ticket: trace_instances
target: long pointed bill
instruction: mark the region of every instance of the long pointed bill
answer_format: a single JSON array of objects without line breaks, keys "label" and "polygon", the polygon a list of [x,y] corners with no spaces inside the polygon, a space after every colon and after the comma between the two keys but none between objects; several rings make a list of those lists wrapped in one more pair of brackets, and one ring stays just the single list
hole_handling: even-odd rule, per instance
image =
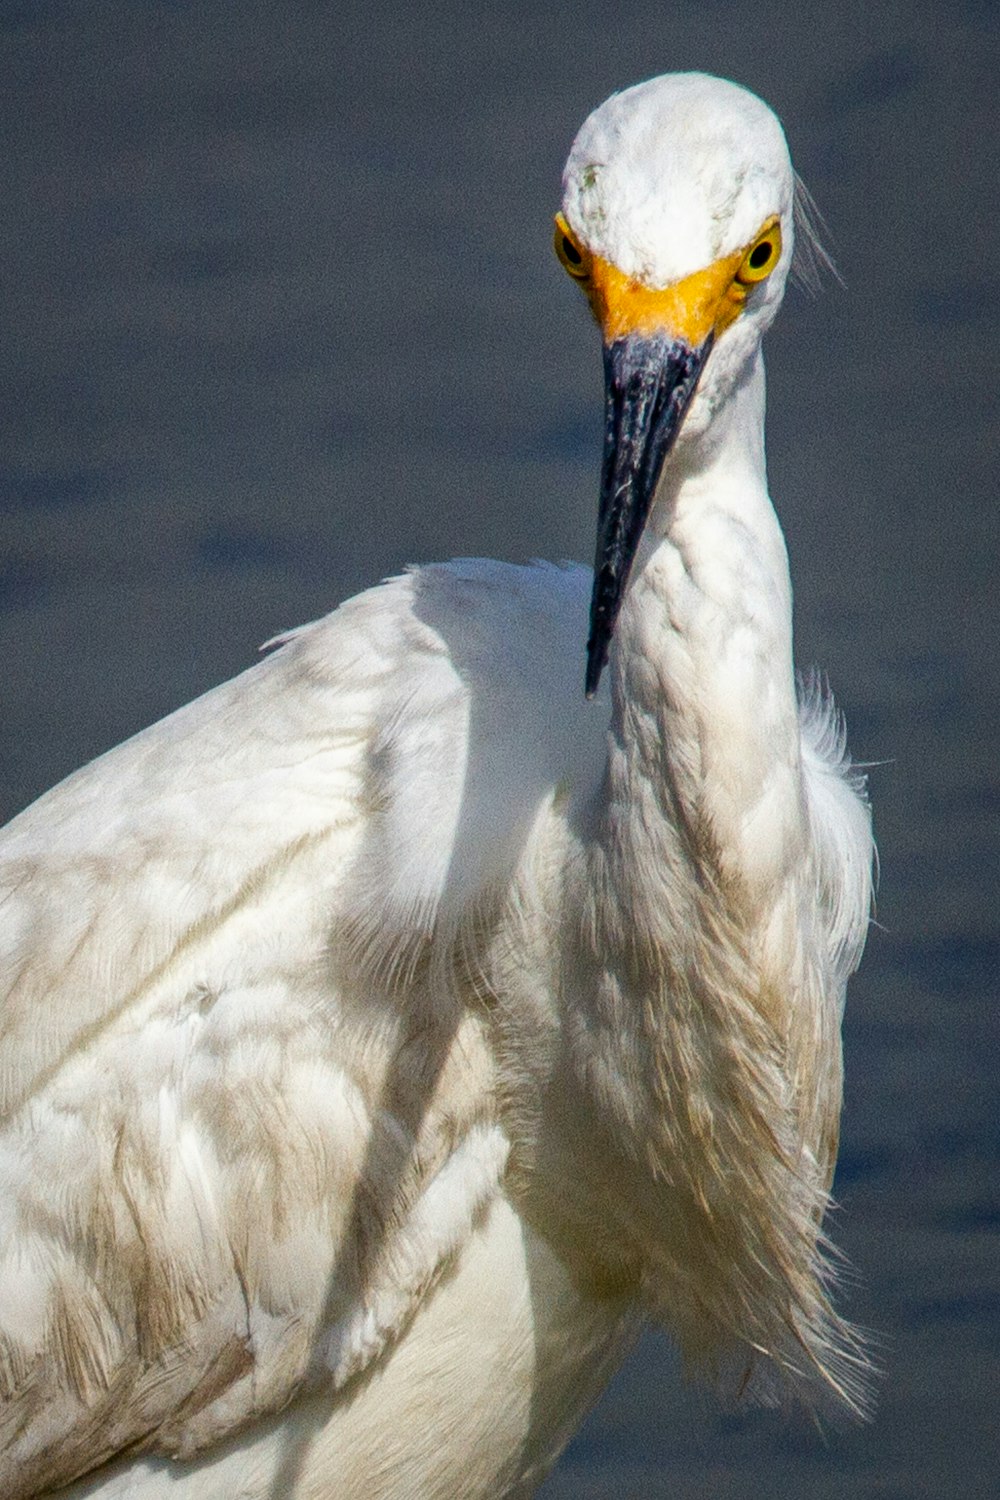
[{"label": "long pointed bill", "polygon": [[605,344],[605,433],[597,543],[587,651],[586,695],[593,698],[604,667],[633,561],[665,459],[675,441],[713,343],[711,331],[697,347],[666,335],[629,332]]}]

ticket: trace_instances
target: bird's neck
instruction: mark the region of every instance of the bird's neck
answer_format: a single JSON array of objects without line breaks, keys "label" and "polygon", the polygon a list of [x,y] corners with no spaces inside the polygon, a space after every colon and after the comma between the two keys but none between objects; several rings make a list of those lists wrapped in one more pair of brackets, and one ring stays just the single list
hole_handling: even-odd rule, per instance
[{"label": "bird's neck", "polygon": [[[578,1136],[597,1120],[598,1139],[586,1162],[622,1244],[632,1244],[648,1294],[692,1357],[711,1364],[731,1340],[794,1360],[798,1328],[821,1327],[825,1312],[814,1263],[815,1232],[824,1201],[823,1153],[801,1083],[799,1033],[817,1043],[820,995],[803,968],[799,913],[807,831],[791,651],[790,590],[783,538],[767,494],[763,442],[763,369],[758,363],[710,423],[711,441],[688,440],[661,481],[652,526],[620,616],[611,666],[613,710],[603,797],[571,909],[576,926],[572,995],[585,1024],[574,1021],[573,1075],[562,1104]],[[836,1077],[837,1052],[830,1043],[829,1067]]]},{"label": "bird's neck", "polygon": [[612,667],[613,717],[609,772],[610,806],[619,808],[632,840],[632,860],[672,864],[686,855],[702,866],[710,858],[722,883],[752,907],[765,903],[798,853],[802,830],[798,731],[791,641],[791,594],[784,540],[768,495],[764,449],[764,370],[760,356],[715,414],[706,434],[681,445],[663,474],[650,526],[620,618]]}]

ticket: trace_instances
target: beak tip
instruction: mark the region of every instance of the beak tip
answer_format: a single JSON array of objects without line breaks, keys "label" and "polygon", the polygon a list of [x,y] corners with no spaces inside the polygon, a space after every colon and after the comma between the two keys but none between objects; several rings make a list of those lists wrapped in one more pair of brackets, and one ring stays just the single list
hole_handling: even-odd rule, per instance
[{"label": "beak tip", "polygon": [[588,644],[587,665],[585,679],[585,696],[587,701],[592,701],[596,695],[607,658],[607,650],[606,645],[600,646],[595,640]]}]

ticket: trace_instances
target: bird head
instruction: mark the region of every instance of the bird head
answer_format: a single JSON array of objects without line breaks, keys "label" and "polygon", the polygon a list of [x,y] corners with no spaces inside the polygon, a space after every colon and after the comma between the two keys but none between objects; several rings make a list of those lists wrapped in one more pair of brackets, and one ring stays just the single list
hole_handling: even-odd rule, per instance
[{"label": "bird head", "polygon": [[782,128],[774,114],[755,96],[731,82],[693,73],[661,76],[612,96],[586,119],[572,146],[563,179],[562,211],[556,216],[555,249],[563,266],[585,292],[603,338],[606,398],[605,439],[586,690],[593,697],[603,668],[632,564],[666,459],[676,445],[698,440],[747,368],[780,302],[792,255],[794,178]]}]

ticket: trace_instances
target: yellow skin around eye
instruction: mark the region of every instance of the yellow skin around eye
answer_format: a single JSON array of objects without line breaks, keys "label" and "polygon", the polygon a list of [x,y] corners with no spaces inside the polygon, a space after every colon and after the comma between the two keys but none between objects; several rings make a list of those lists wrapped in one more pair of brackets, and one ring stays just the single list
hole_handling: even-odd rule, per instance
[{"label": "yellow skin around eye", "polygon": [[[736,277],[743,285],[754,285],[768,278],[780,259],[782,247],[780,220],[774,218],[763,225],[753,244],[748,248]],[[766,258],[761,257],[760,264],[755,264],[756,257],[763,248],[767,250]]]},{"label": "yellow skin around eye", "polygon": [[[765,222],[748,246],[663,289],[649,288],[580,246],[561,213],[556,216],[556,252],[564,268],[583,286],[606,343],[628,335],[677,337],[698,348],[712,332],[719,334],[736,320],[752,287],[767,278],[781,257],[780,223],[776,217]],[[774,248],[767,262],[760,268],[750,265],[752,255],[765,238]],[[567,252],[567,241],[581,258],[578,265]]]},{"label": "yellow skin around eye", "polygon": [[586,280],[590,273],[591,256],[578,245],[561,212],[555,215],[554,247],[557,256],[564,268],[574,279]]}]

